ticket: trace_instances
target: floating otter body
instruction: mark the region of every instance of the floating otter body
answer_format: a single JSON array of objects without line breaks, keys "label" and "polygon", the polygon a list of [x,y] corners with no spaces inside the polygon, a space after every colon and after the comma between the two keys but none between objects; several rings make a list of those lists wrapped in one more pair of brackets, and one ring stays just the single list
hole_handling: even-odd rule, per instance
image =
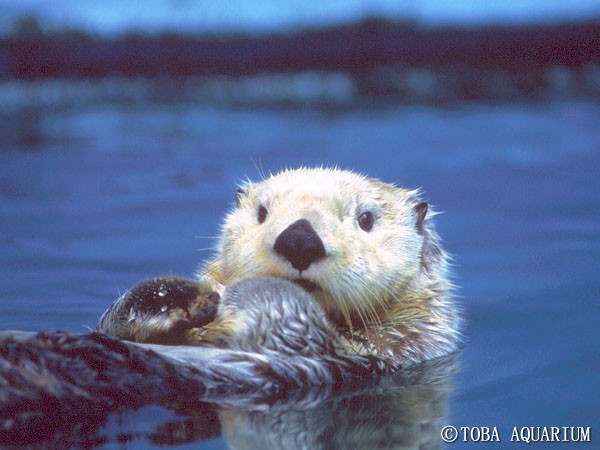
[{"label": "floating otter body", "polygon": [[[297,422],[305,408],[364,389],[379,396],[371,405],[402,406],[402,426],[413,421],[422,432],[425,418],[430,424],[444,423],[442,409],[447,393],[446,383],[435,370],[427,389],[401,387],[393,397],[370,382],[403,367],[453,352],[459,341],[459,319],[448,279],[447,257],[434,230],[427,204],[420,200],[417,193],[344,171],[324,169],[289,170],[256,184],[248,182],[237,191],[236,206],[225,219],[215,257],[204,266],[197,281],[163,276],[143,281],[118,299],[102,316],[94,334],[75,336],[60,333],[20,334],[12,331],[0,336],[0,404],[5,406],[0,415],[1,443],[31,443],[41,439],[59,440],[77,430],[77,416],[97,427],[111,411],[156,403],[182,412],[202,411],[195,402],[208,402],[227,407],[270,405],[264,418],[252,412],[220,413],[224,432],[238,429],[241,417],[255,436],[271,435],[273,423],[290,423],[314,429],[314,422]],[[426,370],[428,362],[397,372],[412,377],[412,370]],[[366,416],[379,419],[379,409],[368,408]],[[435,413],[427,419],[416,413],[422,409]],[[270,410],[276,401],[284,402],[280,410]],[[288,401],[302,413],[289,413]],[[341,411],[354,411],[341,401]],[[206,423],[201,413],[200,428]]]},{"label": "floating otter body", "polygon": [[[247,182],[236,191],[236,207],[227,216],[222,228],[215,257],[202,268],[195,290],[189,290],[188,280],[163,278],[141,284],[114,304],[102,317],[97,330],[113,336],[136,341],[226,347],[243,343],[257,351],[266,344],[271,329],[259,327],[260,322],[254,315],[277,316],[277,305],[272,303],[220,302],[218,298],[231,283],[248,278],[271,277],[287,280],[303,288],[315,303],[315,314],[323,316],[318,327],[302,327],[302,317],[297,329],[288,327],[286,333],[325,333],[339,352],[355,355],[374,356],[393,365],[408,365],[444,355],[456,349],[459,339],[459,317],[448,277],[448,257],[441,246],[431,220],[433,214],[420,199],[417,191],[403,189],[347,171],[320,168],[288,170],[257,183]],[[279,316],[286,320],[293,316],[287,311]],[[160,293],[178,291],[175,296]]]}]

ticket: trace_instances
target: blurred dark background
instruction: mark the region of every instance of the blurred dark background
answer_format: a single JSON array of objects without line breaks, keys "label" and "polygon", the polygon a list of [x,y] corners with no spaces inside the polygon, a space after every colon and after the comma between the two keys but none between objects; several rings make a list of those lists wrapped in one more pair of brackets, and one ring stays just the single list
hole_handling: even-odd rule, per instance
[{"label": "blurred dark background", "polygon": [[[86,331],[118,294],[148,276],[169,273],[190,277],[209,253],[239,181],[298,165],[338,165],[411,188],[422,187],[427,200],[444,213],[436,217],[438,228],[455,260],[455,280],[466,317],[465,346],[448,422],[457,426],[498,426],[507,449],[512,426],[599,426],[600,406],[597,394],[600,306],[600,177],[600,5],[595,1],[443,2],[248,0],[217,2],[186,0],[157,1],[0,0],[0,329]],[[152,410],[115,419],[103,429],[103,441],[145,448],[152,422],[167,420]],[[203,443],[206,448],[226,448],[222,438]]]},{"label": "blurred dark background", "polygon": [[[124,101],[147,101],[159,97],[238,103],[256,102],[281,103],[292,102],[351,105],[374,98],[397,102],[444,102],[462,100],[508,100],[577,94],[599,97],[600,9],[592,3],[580,5],[557,1],[540,6],[539,2],[529,0],[530,10],[519,4],[493,8],[448,6],[442,1],[416,12],[390,1],[349,3],[344,9],[336,2],[310,2],[303,4],[301,15],[292,21],[293,7],[282,19],[283,8],[274,2],[229,2],[220,8],[207,2],[178,1],[142,3],[128,2],[77,3],[67,0],[50,4],[32,1],[2,4],[4,30],[0,36],[0,78],[36,81],[43,96],[43,79],[93,79],[96,90],[119,91],[112,94]],[[133,79],[139,80],[135,88],[125,86]],[[258,87],[271,95],[255,94]],[[107,93],[96,92],[96,96],[105,97]]]}]

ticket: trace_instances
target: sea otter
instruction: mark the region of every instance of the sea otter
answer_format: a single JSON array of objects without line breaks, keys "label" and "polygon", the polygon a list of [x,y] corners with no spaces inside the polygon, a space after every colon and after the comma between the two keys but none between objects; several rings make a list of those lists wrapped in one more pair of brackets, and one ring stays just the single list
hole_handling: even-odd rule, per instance
[{"label": "sea otter", "polygon": [[[452,352],[458,346],[460,321],[448,273],[448,259],[433,228],[432,213],[417,191],[403,189],[347,171],[320,168],[284,171],[258,183],[247,182],[236,192],[236,204],[224,221],[214,258],[204,265],[196,281],[169,276],[143,281],[119,298],[103,315],[93,334],[0,332],[0,444],[25,445],[47,440],[59,442],[79,436],[81,423],[93,431],[111,412],[153,404],[198,414],[201,431],[206,423],[206,411],[196,402],[208,402],[233,410],[220,413],[222,427],[231,442],[239,438],[231,434],[239,429],[245,447],[247,435],[285,439],[276,430],[285,430],[320,442],[321,435],[370,439],[378,434],[349,432],[336,421],[326,424],[331,411],[321,415],[302,409],[329,402],[333,393],[340,406],[336,411],[355,413],[357,404],[369,406],[359,419],[376,418],[375,429],[379,430],[382,409],[400,419],[393,434],[403,441],[438,427],[443,421],[447,371],[429,373],[428,364],[437,365],[443,358],[423,364],[414,364]],[[385,384],[400,375],[418,383],[385,390]],[[343,400],[363,390],[367,398]],[[424,388],[415,374],[428,373]],[[263,418],[253,408],[269,411]]]},{"label": "sea otter", "polygon": [[[256,313],[278,319],[273,303],[247,305],[242,301],[224,302],[218,297],[227,293],[226,288],[237,281],[251,278],[272,277],[295,283],[308,293],[332,340],[341,351],[351,355],[373,356],[394,364],[405,366],[448,354],[457,348],[460,335],[460,320],[449,277],[448,256],[442,248],[431,218],[435,215],[421,198],[418,190],[408,190],[348,171],[328,168],[301,168],[294,170],[286,170],[256,183],[248,181],[238,188],[235,195],[235,205],[226,217],[221,230],[214,258],[203,265],[196,282],[166,276],[142,283],[113,304],[100,320],[97,331],[119,338],[148,342],[227,347],[234,341],[239,345],[245,339],[256,340],[247,344],[255,350],[267,341],[268,329],[251,332],[247,329],[261,322]],[[318,332],[297,327],[286,330],[287,334]],[[284,311],[282,321],[291,318],[289,311]]]}]

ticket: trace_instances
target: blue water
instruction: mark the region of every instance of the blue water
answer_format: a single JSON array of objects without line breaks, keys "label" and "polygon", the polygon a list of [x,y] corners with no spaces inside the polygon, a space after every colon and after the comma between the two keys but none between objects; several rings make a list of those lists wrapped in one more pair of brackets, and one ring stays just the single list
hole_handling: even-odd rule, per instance
[{"label": "blue water", "polygon": [[[448,251],[454,255],[456,282],[466,318],[465,342],[446,421],[456,426],[498,426],[502,442],[493,448],[516,448],[509,442],[512,426],[591,426],[593,443],[581,444],[581,448],[596,449],[600,424],[599,372],[600,316],[600,104],[582,100],[551,103],[465,104],[444,108],[414,106],[330,112],[310,109],[224,108],[189,103],[124,105],[26,106],[0,112],[0,329],[86,331],[116,296],[143,278],[168,273],[192,277],[201,260],[209,255],[222,217],[232,205],[237,182],[246,178],[258,179],[261,173],[302,165],[337,165],[407,187],[422,187],[429,202],[444,212],[436,221]],[[108,434],[132,427],[142,434],[157,419],[154,411],[143,410],[107,424]],[[195,448],[226,448],[223,437],[191,445]],[[150,443],[139,437],[130,446],[141,449]],[[474,446],[458,442],[449,448]]]}]

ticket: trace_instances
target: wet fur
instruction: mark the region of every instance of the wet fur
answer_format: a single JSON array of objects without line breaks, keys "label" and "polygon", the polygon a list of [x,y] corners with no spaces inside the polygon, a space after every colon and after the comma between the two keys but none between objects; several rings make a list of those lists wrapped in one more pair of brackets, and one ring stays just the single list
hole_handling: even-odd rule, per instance
[{"label": "wet fur", "polygon": [[[227,216],[222,227],[216,257],[204,266],[199,275],[201,281],[222,293],[223,287],[241,279],[252,277],[273,277],[294,280],[301,274],[273,251],[273,244],[280,233],[299,218],[308,220],[323,242],[328,257],[311,264],[301,276],[323,288],[310,293],[324,310],[342,338],[347,352],[362,354],[373,354],[404,364],[418,362],[446,354],[456,349],[459,338],[459,317],[448,272],[448,256],[442,248],[432,220],[435,215],[421,199],[418,191],[404,189],[347,171],[321,168],[313,169],[302,168],[281,172],[258,183],[246,182],[236,192],[236,206]],[[358,227],[357,218],[364,211],[371,211],[375,217],[373,229],[367,232]],[[260,206],[269,211],[263,224],[256,218]]]}]

